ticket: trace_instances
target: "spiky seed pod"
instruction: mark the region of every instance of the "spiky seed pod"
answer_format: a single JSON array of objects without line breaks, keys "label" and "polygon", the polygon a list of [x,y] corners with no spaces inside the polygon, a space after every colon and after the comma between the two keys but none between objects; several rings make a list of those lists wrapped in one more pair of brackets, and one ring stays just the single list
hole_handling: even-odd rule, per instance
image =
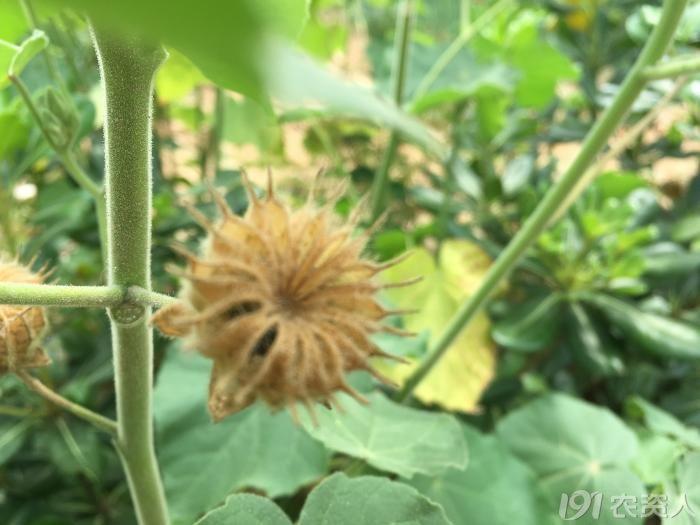
[{"label": "spiky seed pod", "polygon": [[355,370],[367,370],[383,381],[367,360],[376,355],[400,360],[381,351],[369,338],[373,332],[395,330],[380,323],[390,313],[373,298],[380,286],[373,283],[374,276],[391,265],[377,265],[361,257],[367,236],[353,237],[353,225],[337,227],[329,206],[317,210],[310,201],[303,207],[292,212],[275,197],[270,182],[266,199],[258,199],[246,179],[250,205],[244,217],[236,216],[217,192],[213,191],[221,216],[217,223],[211,223],[194,209],[189,210],[208,233],[199,256],[180,249],[187,262],[187,269],[176,272],[185,280],[178,302],[154,315],[154,322],[165,335],[187,337],[190,346],[213,361],[208,406],[213,419],[217,421],[248,406],[258,398],[274,408],[289,407],[295,417],[295,404],[302,401],[313,415],[313,402],[335,403],[333,392],[344,391],[361,401],[366,401],[346,382],[345,373]]},{"label": "spiky seed pod", "polygon": [[[48,356],[40,346],[48,327],[45,309],[41,307],[28,307],[22,306],[0,305],[0,374],[30,368],[46,366],[50,364],[50,360]],[[43,282],[45,276],[41,272],[33,273],[27,268],[15,262],[5,262],[0,259],[0,282],[36,284]]]}]

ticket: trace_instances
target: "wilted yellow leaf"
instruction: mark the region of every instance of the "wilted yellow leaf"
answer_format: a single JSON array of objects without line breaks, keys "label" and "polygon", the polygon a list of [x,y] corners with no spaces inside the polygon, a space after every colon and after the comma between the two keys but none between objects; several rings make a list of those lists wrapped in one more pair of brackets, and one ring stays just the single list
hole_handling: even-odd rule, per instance
[{"label": "wilted yellow leaf", "polygon": [[[490,260],[486,253],[474,243],[464,240],[450,240],[442,244],[436,266],[433,256],[423,248],[415,249],[407,259],[384,273],[383,278],[386,282],[395,282],[420,275],[425,279],[414,286],[387,290],[387,299],[399,308],[417,308],[420,312],[405,317],[405,328],[417,332],[428,331],[430,345],[439,337],[458,308],[477,288],[490,264]],[[458,337],[441,360],[419,386],[414,394],[424,402],[437,404],[447,409],[470,412],[475,410],[481,393],[493,377],[495,365],[495,351],[490,335],[490,322],[485,313],[480,313]],[[393,365],[385,363],[377,366],[387,375],[401,384],[415,369],[416,365]]]}]

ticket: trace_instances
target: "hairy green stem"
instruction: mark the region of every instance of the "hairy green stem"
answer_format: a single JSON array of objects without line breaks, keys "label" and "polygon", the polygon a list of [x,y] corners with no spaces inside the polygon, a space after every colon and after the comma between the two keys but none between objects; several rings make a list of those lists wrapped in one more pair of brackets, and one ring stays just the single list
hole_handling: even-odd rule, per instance
[{"label": "hairy green stem", "polygon": [[126,295],[126,289],[119,286],[78,286],[12,283],[2,282],[0,286],[0,304],[39,306],[84,307],[110,307],[124,302]]},{"label": "hairy green stem", "polygon": [[[408,57],[408,51],[410,43],[410,33],[412,18],[412,6],[410,0],[403,0],[398,8],[394,50],[395,54],[392,72],[393,78],[393,99],[397,106],[402,105]],[[389,171],[398,147],[399,137],[397,131],[392,129],[387,147],[384,152],[381,164],[375,176],[371,193],[371,214],[372,222],[376,221],[383,212],[385,204],[385,195],[388,184]]]},{"label": "hairy green stem", "polygon": [[85,307],[107,308],[128,305],[138,305],[162,307],[175,302],[176,298],[135,286],[127,287],[114,285],[106,286],[83,286],[32,284],[1,282],[0,287],[0,304],[36,306]]},{"label": "hairy green stem", "polygon": [[700,73],[700,55],[695,55],[691,56],[681,56],[667,61],[663,63],[648,67],[644,71],[644,77],[648,80],[655,80],[695,74]]},{"label": "hairy green stem", "polygon": [[[150,259],[151,237],[151,124],[154,75],[166,56],[162,48],[134,38],[118,37],[99,27],[94,27],[93,34],[99,61],[106,105],[105,136],[105,178],[108,236],[108,284],[119,286],[137,286],[151,292]],[[152,409],[153,355],[153,334],[148,322],[151,307],[128,305],[110,308],[115,373],[118,431],[116,444],[122,458],[138,520],[141,525],[165,525],[169,524],[166,501],[155,454]]]},{"label": "hairy green stem", "polygon": [[94,412],[65,398],[45,385],[38,379],[23,370],[15,372],[16,376],[30,389],[50,402],[60,407],[78,417],[91,423],[98,428],[112,434],[116,434],[117,430],[117,423],[112,420]]},{"label": "hairy green stem", "polygon": [[661,18],[611,104],[587,135],[581,149],[573,162],[558,183],[553,186],[519,231],[498,257],[485,276],[479,288],[458,310],[425,359],[408,379],[397,395],[397,400],[406,401],[414,390],[440,360],[455,339],[482,307],[491,294],[518,262],[524,253],[537,239],[566,198],[606,144],[609,138],[619,125],[646,83],[644,72],[647,67],[656,63],[665,54],[688,0],[665,0]]}]

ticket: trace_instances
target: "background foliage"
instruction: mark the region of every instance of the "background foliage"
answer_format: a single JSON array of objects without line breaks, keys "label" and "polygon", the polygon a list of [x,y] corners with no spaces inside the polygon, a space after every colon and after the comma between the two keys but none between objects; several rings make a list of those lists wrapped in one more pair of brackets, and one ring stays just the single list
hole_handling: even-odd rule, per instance
[{"label": "background foliage", "polygon": [[[414,407],[399,406],[367,376],[352,380],[373,402],[365,408],[346,398],[346,413],[319,411],[320,426],[295,426],[288,415],[255,406],[215,426],[205,414],[207,363],[163,339],[157,339],[156,416],[158,452],[175,524],[285,523],[557,524],[560,494],[582,489],[613,495],[668,494],[676,507],[682,494],[696,511],[663,523],[697,523],[700,515],[700,381],[700,178],[698,174],[698,80],[652,82],[635,105],[627,129],[661,106],[656,122],[596,169],[597,179],[568,212],[553,222],[492,301],[417,390]],[[412,251],[386,278],[425,277],[418,286],[386,292],[386,303],[420,311],[391,321],[418,334],[408,341],[388,334],[376,339],[381,347],[417,363],[558,175],[616,90],[658,17],[659,5],[626,0],[414,1],[401,108],[394,105],[396,79],[392,77],[397,4],[387,0],[287,0],[268,10],[260,2],[198,3],[118,2],[90,13],[117,24],[130,21],[163,40],[171,55],[157,77],[154,146],[154,289],[175,294],[178,285],[165,268],[179,260],[169,246],[173,240],[194,246],[202,233],[177,202],[190,199],[206,214],[214,212],[203,181],[210,177],[238,213],[247,207],[238,169],[244,164],[255,178],[270,164],[285,198],[300,203],[318,166],[325,166],[324,189],[343,179],[351,183],[335,211],[345,217],[371,188],[389,157],[389,188],[381,205],[391,211],[372,241],[369,254],[380,261]],[[28,393],[17,380],[0,377],[0,522],[14,525],[133,524],[134,520],[117,456],[106,437]],[[103,278],[97,224],[90,196],[68,176],[64,159],[50,148],[18,93],[3,72],[0,95],[0,247],[5,254],[52,267],[59,283],[100,284]],[[84,18],[67,9],[91,8],[81,0],[30,4],[9,0],[0,0],[0,71],[21,75],[37,105],[69,141],[78,163],[97,181],[103,172],[102,115],[95,59]],[[68,398],[108,415],[114,412],[107,322],[100,310],[53,310],[49,348],[55,365],[37,375]],[[694,50],[700,41],[700,4],[691,4],[679,29],[676,52]],[[400,384],[413,366],[383,364],[383,372]],[[597,523],[643,523],[643,518],[615,519],[606,507]]]}]

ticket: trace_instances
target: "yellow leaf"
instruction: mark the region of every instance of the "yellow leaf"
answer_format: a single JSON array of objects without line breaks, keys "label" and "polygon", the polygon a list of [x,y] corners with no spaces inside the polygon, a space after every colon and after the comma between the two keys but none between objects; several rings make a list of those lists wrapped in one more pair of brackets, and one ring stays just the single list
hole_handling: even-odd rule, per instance
[{"label": "yellow leaf", "polygon": [[[421,275],[425,279],[414,286],[386,290],[387,299],[399,308],[419,308],[419,313],[405,317],[405,328],[417,332],[429,331],[429,345],[435,343],[459,307],[477,288],[490,264],[490,260],[486,253],[475,244],[464,240],[453,240],[442,243],[437,266],[430,252],[422,248],[417,249],[403,262],[383,273],[383,279],[387,282],[394,282]],[[458,337],[440,361],[418,387],[414,395],[424,402],[437,404],[447,409],[469,412],[475,411],[481,393],[493,377],[495,366],[494,346],[490,336],[490,323],[486,314],[480,312]],[[409,365],[395,365],[384,363],[377,365],[383,372],[397,382],[402,383],[415,370],[417,363]]]}]

